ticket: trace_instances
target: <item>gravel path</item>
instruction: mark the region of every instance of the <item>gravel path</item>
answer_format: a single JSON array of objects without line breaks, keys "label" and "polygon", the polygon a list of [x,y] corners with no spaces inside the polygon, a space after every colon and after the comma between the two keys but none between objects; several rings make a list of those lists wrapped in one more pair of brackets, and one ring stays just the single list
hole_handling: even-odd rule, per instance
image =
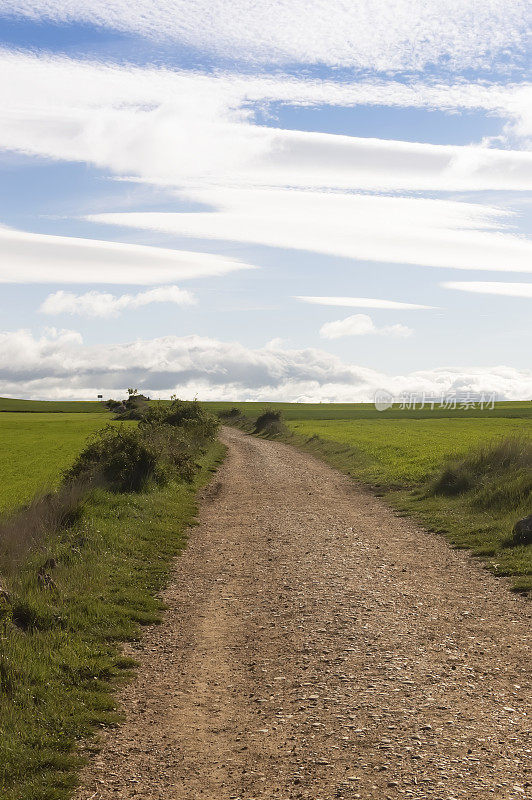
[{"label": "gravel path", "polygon": [[137,679],[122,692],[126,724],[104,735],[103,750],[89,764],[76,800],[195,800],[390,799],[472,800],[532,798],[530,603],[511,594],[464,553],[451,550],[442,537],[426,533],[410,521],[396,516],[379,500],[322,463],[291,448],[224,429],[229,454],[203,500],[199,526],[194,528],[165,596],[168,608],[163,624],[151,628],[133,652],[141,664]]}]

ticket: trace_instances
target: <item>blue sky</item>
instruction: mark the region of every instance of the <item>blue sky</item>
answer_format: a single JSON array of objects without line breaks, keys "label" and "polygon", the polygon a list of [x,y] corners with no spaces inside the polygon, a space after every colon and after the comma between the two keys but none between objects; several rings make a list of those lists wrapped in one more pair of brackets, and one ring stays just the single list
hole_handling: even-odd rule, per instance
[{"label": "blue sky", "polygon": [[337,0],[274,0],[260,4],[245,0],[163,0],[62,2],[0,0],[1,69],[0,124],[0,394],[44,398],[89,398],[100,393],[118,395],[131,384],[159,396],[199,396],[206,399],[371,400],[375,391],[487,392],[514,399],[532,397],[530,354],[531,255],[532,97],[528,71],[526,3],[494,0],[481,6],[471,0],[364,1],[350,5]]}]

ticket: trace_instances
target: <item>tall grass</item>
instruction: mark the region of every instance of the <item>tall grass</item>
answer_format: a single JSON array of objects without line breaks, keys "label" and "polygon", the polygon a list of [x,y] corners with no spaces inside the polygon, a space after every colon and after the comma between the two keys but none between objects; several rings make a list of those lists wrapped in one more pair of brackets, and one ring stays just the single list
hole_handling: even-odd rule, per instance
[{"label": "tall grass", "polygon": [[0,574],[11,574],[31,550],[40,546],[46,538],[75,523],[80,516],[89,488],[86,482],[79,481],[63,485],[57,492],[37,497],[27,506],[0,520]]},{"label": "tall grass", "polygon": [[484,509],[512,510],[516,513],[530,511],[532,492],[532,440],[519,436],[513,436],[488,442],[472,450],[462,457],[450,461],[431,484],[429,492],[435,495],[455,496],[463,494],[467,494],[470,501],[479,508]]},{"label": "tall grass", "polygon": [[288,433],[288,431],[283,421],[282,413],[280,410],[268,409],[265,412],[258,416],[254,424],[253,429],[254,433],[272,437]]}]

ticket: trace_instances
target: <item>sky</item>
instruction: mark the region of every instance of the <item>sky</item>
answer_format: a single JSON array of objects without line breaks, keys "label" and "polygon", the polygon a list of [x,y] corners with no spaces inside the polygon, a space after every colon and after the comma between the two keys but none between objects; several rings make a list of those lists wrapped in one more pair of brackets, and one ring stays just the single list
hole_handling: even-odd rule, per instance
[{"label": "sky", "polygon": [[44,399],[90,399],[121,396],[129,386],[155,397],[177,396],[209,400],[372,401],[375,393],[489,393],[505,399],[532,399],[531,333],[532,277],[532,90],[528,44],[530,5],[522,0],[173,0],[0,0],[0,395]]}]

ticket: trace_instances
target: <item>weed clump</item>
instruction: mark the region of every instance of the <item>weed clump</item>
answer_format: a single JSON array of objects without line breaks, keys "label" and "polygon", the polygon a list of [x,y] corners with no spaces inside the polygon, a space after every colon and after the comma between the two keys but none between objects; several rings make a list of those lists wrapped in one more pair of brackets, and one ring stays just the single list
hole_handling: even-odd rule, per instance
[{"label": "weed clump", "polygon": [[107,407],[109,411],[117,413],[124,409],[124,404],[122,401],[110,399],[105,402],[105,406]]},{"label": "weed clump", "polygon": [[2,571],[9,572],[23,559],[26,554],[46,537],[61,530],[72,526],[81,517],[88,490],[87,482],[80,480],[62,486],[58,491],[35,498],[30,504],[0,521],[0,567]]},{"label": "weed clump", "polygon": [[253,433],[268,436],[275,436],[286,432],[286,428],[283,422],[281,411],[270,409],[268,409],[258,417],[254,424],[254,428]]},{"label": "weed clump", "polygon": [[532,545],[532,513],[526,517],[520,520],[514,526],[512,534],[512,544],[517,545]]},{"label": "weed clump", "polygon": [[223,410],[218,413],[219,418],[229,420],[234,418],[238,418],[243,416],[241,410],[234,406],[232,408]]},{"label": "weed clump", "polygon": [[248,419],[237,406],[232,408],[223,410],[218,413],[219,419],[231,425],[240,425],[245,423]]},{"label": "weed clump", "polygon": [[141,420],[149,407],[148,402],[150,399],[143,395],[139,395],[136,391],[129,390],[129,395],[127,400],[116,403],[111,409],[117,414],[116,419],[121,421],[132,420]]},{"label": "weed clump", "polygon": [[529,507],[532,496],[532,440],[520,437],[509,437],[493,441],[470,452],[461,458],[450,461],[433,482],[429,490],[429,494],[451,497],[469,493],[472,503],[479,508],[484,509],[516,510]]},{"label": "weed clump", "polygon": [[183,401],[175,398],[171,403],[154,403],[145,410],[140,421],[139,428],[146,431],[162,425],[180,429],[185,437],[193,444],[200,447],[206,443],[214,440],[218,431],[219,423],[215,416],[206,411],[198,401]]},{"label": "weed clump", "polygon": [[248,433],[252,431],[254,424],[250,418],[237,407],[232,407],[232,408],[224,410],[218,412],[218,419],[224,424],[238,428]]},{"label": "weed clump", "polygon": [[137,430],[108,425],[94,436],[92,440],[65,474],[66,483],[71,483],[82,480],[92,484],[101,477],[105,486],[114,491],[124,492],[141,490],[156,471],[158,458],[155,449],[142,439]]}]

